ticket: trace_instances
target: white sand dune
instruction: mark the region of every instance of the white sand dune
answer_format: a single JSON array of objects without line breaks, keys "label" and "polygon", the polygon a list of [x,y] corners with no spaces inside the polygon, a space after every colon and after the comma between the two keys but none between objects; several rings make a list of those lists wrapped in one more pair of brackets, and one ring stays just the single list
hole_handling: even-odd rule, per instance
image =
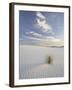
[{"label": "white sand dune", "polygon": [[54,65],[44,64],[40,64],[42,65],[38,65],[32,66],[32,64],[30,68],[30,66],[27,66],[27,69],[25,69],[25,65],[24,64],[24,69],[22,65],[22,70],[20,76],[21,80],[22,79],[26,78],[24,79],[36,78],[42,78],[55,77],[63,77],[64,76],[63,72],[64,74],[63,65],[59,64],[61,65]]},{"label": "white sand dune", "polygon": [[[37,77],[41,77],[39,76],[44,77],[54,77],[63,76],[63,73],[62,75],[63,72],[62,67],[63,69],[62,65],[60,68],[59,65],[51,65],[47,64],[43,64],[41,65],[40,65],[32,69],[31,70],[29,74],[30,77],[35,77],[33,78]],[[62,73],[60,73],[58,72],[62,72]]]},{"label": "white sand dune", "polygon": [[[20,61],[19,74],[19,78],[22,79],[37,78],[46,78],[50,77],[48,78],[53,77],[63,77],[64,75],[64,55],[63,57],[64,53],[64,49],[62,48],[50,48],[46,47],[32,46],[23,45],[21,46],[20,47]],[[53,60],[53,64],[48,64],[47,61],[47,57],[50,56],[51,56]]]}]

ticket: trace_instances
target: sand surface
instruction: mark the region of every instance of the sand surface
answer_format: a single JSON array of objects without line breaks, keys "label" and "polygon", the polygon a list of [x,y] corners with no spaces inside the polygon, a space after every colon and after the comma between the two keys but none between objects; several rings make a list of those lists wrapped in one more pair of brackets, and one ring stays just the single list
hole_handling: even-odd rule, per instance
[{"label": "sand surface", "polygon": [[[20,45],[20,57],[18,58],[20,58],[19,62],[20,60],[19,69],[19,77],[20,79],[24,79],[39,78],[46,78],[50,77],[48,78],[53,77],[63,77],[64,75],[64,48],[62,47],[63,48],[59,48],[51,47],[53,48],[49,47],[42,47],[38,46],[26,45]],[[47,61],[48,56],[52,56],[51,57],[53,60],[52,64],[48,64]]]}]

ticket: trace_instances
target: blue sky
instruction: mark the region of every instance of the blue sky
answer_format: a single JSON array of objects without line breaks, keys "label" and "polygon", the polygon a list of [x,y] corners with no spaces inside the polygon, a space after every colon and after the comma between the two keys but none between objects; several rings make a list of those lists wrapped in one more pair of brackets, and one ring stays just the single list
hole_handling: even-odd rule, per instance
[{"label": "blue sky", "polygon": [[42,44],[40,45],[44,44],[45,46],[45,44],[50,45],[63,45],[64,41],[64,13],[58,12],[48,12],[32,11],[19,11],[19,37],[20,43],[36,44]]}]

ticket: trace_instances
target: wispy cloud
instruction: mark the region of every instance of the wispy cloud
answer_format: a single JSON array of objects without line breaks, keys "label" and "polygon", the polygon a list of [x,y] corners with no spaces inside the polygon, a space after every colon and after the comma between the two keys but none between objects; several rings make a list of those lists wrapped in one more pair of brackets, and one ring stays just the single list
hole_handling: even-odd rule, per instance
[{"label": "wispy cloud", "polygon": [[[52,36],[43,36],[40,34],[33,32],[26,32],[26,35],[22,37],[28,39],[29,39],[33,41],[35,41],[33,42],[37,45],[46,46],[63,46],[64,44],[64,40],[56,38]],[[41,39],[41,37],[42,37],[42,38]]]},{"label": "wispy cloud", "polygon": [[64,40],[59,39],[52,37],[48,37],[47,39],[43,39],[42,43],[41,41],[40,44],[40,45],[47,46],[63,46],[64,44]]},{"label": "wispy cloud", "polygon": [[41,41],[43,41],[43,39],[32,36],[28,35],[26,35],[21,38],[25,38],[29,40]]},{"label": "wispy cloud", "polygon": [[36,15],[37,17],[42,19],[46,19],[44,15],[43,15],[39,12],[37,12]]},{"label": "wispy cloud", "polygon": [[24,34],[35,37],[40,37],[38,38],[42,37],[42,35],[33,31],[29,31],[31,32],[27,32]]},{"label": "wispy cloud", "polygon": [[58,39],[52,36],[47,36],[49,37],[44,37],[46,38],[45,41],[47,41],[58,42],[62,40],[60,39]]},{"label": "wispy cloud", "polygon": [[[30,31],[30,29],[26,31],[22,37],[22,39],[20,40],[27,39],[29,42],[29,40],[33,42],[31,43],[35,43],[36,45],[39,44],[37,45],[50,46],[63,46],[64,44],[64,40],[58,39],[60,38],[55,38],[55,36],[54,38],[55,34],[52,27],[47,20],[49,19],[43,15],[44,14],[40,12],[36,12],[36,18],[35,16],[36,20],[36,23],[35,23],[39,29],[37,31],[36,29],[38,28],[35,28],[35,32],[32,28]],[[38,31],[39,30],[41,31]]]},{"label": "wispy cloud", "polygon": [[36,24],[37,24],[39,28],[42,28],[39,30],[42,30],[42,32],[50,33],[54,34],[54,31],[53,33],[51,25],[49,25],[48,21],[47,21],[45,16],[40,12],[36,12],[36,17],[37,15],[36,20]]}]

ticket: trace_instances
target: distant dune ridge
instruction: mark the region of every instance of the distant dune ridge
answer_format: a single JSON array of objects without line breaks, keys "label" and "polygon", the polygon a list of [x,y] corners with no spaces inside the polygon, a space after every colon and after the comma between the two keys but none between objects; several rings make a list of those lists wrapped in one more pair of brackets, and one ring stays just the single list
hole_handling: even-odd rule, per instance
[{"label": "distant dune ridge", "polygon": [[[63,77],[64,75],[64,48],[63,46],[59,48],[60,47],[56,48],[58,47],[44,47],[29,45],[20,45],[20,59],[19,63],[20,61],[19,68],[19,78],[22,79],[38,78],[46,78],[50,77],[48,78],[53,77]],[[53,60],[49,63],[47,62],[47,58],[50,59],[47,57],[49,57]]]},{"label": "distant dune ridge", "polygon": [[30,45],[39,46],[43,47],[41,46],[48,47],[64,47],[64,41],[63,40],[59,41],[50,41],[52,40],[48,41],[33,41],[29,42],[20,40],[20,45]]}]

